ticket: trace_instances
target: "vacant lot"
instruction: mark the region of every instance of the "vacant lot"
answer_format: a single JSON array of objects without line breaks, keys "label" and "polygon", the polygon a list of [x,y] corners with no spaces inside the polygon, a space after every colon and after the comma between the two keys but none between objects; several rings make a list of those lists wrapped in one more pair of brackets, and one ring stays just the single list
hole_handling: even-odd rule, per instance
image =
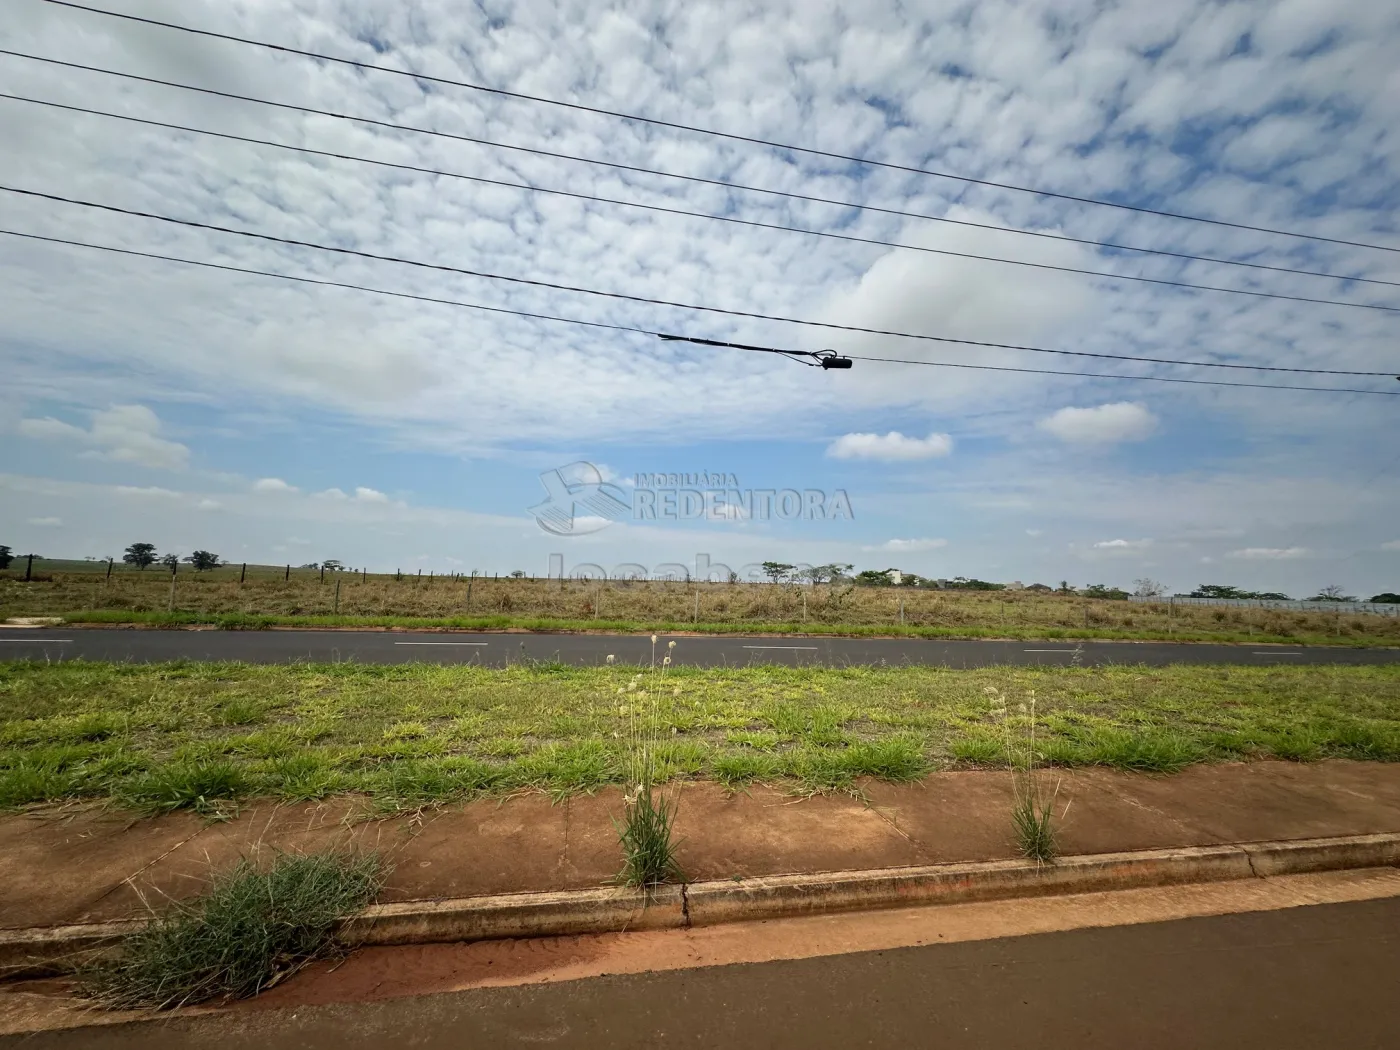
[{"label": "vacant lot", "polygon": [[689,669],[639,672],[637,668],[367,666],[132,665],[0,663],[0,803],[7,807],[71,797],[108,796],[136,809],[217,808],[225,800],[257,795],[304,799],[362,791],[389,808],[537,787],[562,795],[620,780],[629,719],[654,712],[662,733],[661,775],[713,777],[734,786],[753,779],[784,780],[798,790],[847,789],[858,775],[906,779],[949,764],[1003,764],[1005,727],[994,720],[987,688],[1001,689],[1020,731],[1029,716],[1018,711],[1035,694],[1039,747],[1045,760],[1060,764],[1102,764],[1143,771],[1170,771],[1197,761],[1246,757],[1400,759],[1400,667],[1097,669]]},{"label": "vacant lot", "polygon": [[1101,637],[1342,644],[1400,644],[1400,617],[1235,607],[1227,608],[1087,599],[1077,596],[1025,591],[938,591],[904,588],[643,582],[594,582],[356,575],[293,570],[288,578],[264,568],[252,569],[242,584],[238,566],[198,575],[183,567],[174,584],[165,570],[117,570],[109,580],[100,572],[44,572],[41,579],[25,582],[13,572],[0,577],[0,616],[63,615],[77,622],[214,622],[247,627],[267,622],[313,625],[384,623],[496,628],[662,630],[681,627],[709,631],[766,630],[851,633],[905,633],[973,637]]}]

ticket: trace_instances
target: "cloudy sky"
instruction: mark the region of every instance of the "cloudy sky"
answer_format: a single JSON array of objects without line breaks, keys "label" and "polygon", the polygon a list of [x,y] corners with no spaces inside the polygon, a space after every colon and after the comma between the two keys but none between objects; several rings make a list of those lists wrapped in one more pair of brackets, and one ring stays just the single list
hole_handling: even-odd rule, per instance
[{"label": "cloudy sky", "polygon": [[[800,153],[313,60],[25,0],[7,0],[0,48],[381,122],[372,125],[0,55],[0,93],[344,155],[341,159],[0,98],[0,185],[449,268],[804,321],[1105,354],[1356,371],[1400,370],[1400,308],[1400,277],[1400,7],[1364,0],[1225,3],[643,2],[611,4],[422,0],[94,0],[99,6],[430,75],[895,164],[1382,247],[1357,247],[1166,218]],[[941,576],[1123,584],[1147,574],[1180,591],[1211,581],[1306,594],[1333,582],[1362,595],[1400,587],[1400,397],[1184,385],[1143,376],[1400,390],[1396,380],[1188,368],[955,345],[633,302],[287,245],[0,191],[0,228],[402,294],[318,286],[0,235],[0,543],[53,556],[107,556],[140,539],[180,553],[206,547],[233,561],[304,562],[333,557],[375,568],[544,572],[553,553],[567,565],[842,561]],[[786,521],[715,507],[699,521],[621,522],[563,537],[535,522],[553,469],[583,461],[625,495],[641,473],[711,471],[743,490],[845,492],[853,514]],[[702,338],[918,361],[1122,374],[1118,380],[860,362],[851,371],[807,369],[781,357],[661,341],[648,335],[402,298],[404,294]],[[939,255],[954,252],[1351,304],[1302,303]],[[1342,281],[1108,249],[1025,231],[1348,276]],[[554,190],[903,245],[894,248],[540,192]],[[860,207],[812,203],[695,179],[815,196]]]}]

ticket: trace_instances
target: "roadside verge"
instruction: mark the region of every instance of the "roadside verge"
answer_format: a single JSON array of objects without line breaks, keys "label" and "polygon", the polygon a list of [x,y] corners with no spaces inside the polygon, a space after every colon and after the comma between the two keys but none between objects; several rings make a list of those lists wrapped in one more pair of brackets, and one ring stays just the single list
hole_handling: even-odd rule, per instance
[{"label": "roadside verge", "polygon": [[[343,922],[338,938],[348,946],[395,945],[681,928],[859,910],[1084,893],[1355,869],[1400,866],[1400,833],[1337,837],[1070,856],[1049,864],[1018,861],[995,861],[721,880],[660,887],[649,893],[619,887],[399,902],[373,906]],[[0,974],[13,978],[65,973],[118,943],[141,923],[130,921],[0,931]]]}]

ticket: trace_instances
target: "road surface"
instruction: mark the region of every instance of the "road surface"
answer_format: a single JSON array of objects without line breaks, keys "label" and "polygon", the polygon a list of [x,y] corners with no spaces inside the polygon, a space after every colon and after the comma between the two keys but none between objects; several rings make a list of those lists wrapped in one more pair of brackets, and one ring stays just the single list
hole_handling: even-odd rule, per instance
[{"label": "road surface", "polygon": [[[599,665],[613,654],[619,663],[650,663],[653,648],[647,635],[626,635],[277,630],[269,631],[58,629],[0,629],[0,660],[13,659],[155,662],[181,659],[249,662],[478,663],[494,667],[530,660],[556,660],[575,665]],[[771,663],[794,665],[930,665],[963,668],[999,665],[1048,666],[1125,664],[1157,666],[1182,664],[1290,665],[1295,664],[1400,664],[1400,649],[1143,642],[1094,642],[891,639],[835,637],[707,636],[660,636],[655,656],[659,662],[669,639],[677,642],[671,654],[676,665],[735,666]]]},{"label": "road surface", "polygon": [[[86,630],[65,628],[44,630],[0,629],[0,659],[89,659],[142,662],[200,659],[268,664],[354,661],[363,664],[478,664],[502,666],[533,658],[586,666],[601,664],[612,654],[620,664],[649,664],[652,640],[639,634],[481,634],[392,631],[348,631]],[[1168,664],[1400,664],[1400,648],[1335,648],[1324,645],[1234,645],[1107,641],[952,641],[917,638],[710,636],[658,636],[657,661],[673,639],[672,663],[696,666],[741,666],[750,664],[895,665],[913,664],[970,668],[999,665],[1050,666],[1125,664],[1160,666]]]},{"label": "road surface", "polygon": [[362,1047],[475,1048],[555,1047],[605,1050],[713,1048],[720,1050],[884,1047],[950,1050],[1122,1050],[1320,1050],[1393,1050],[1400,1042],[1400,897],[1366,901],[783,961],[729,965],[491,988],[353,1004],[288,1007],[125,1026],[95,1027],[0,1039],[0,1045],[37,1050],[112,1050],[215,1046],[225,1050],[357,1050]]}]

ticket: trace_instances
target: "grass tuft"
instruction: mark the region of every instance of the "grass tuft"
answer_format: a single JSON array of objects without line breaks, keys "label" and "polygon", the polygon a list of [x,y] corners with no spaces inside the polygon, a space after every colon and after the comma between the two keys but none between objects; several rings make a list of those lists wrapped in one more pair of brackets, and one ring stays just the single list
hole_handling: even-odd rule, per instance
[{"label": "grass tuft", "polygon": [[1022,855],[1039,863],[1048,863],[1054,860],[1057,854],[1056,834],[1053,825],[1053,799],[1042,802],[1033,791],[1018,790],[1012,816],[1018,847]]},{"label": "grass tuft", "polygon": [[238,766],[226,761],[188,761],[159,767],[122,785],[119,801],[132,808],[151,813],[167,812],[187,808],[206,815],[214,815],[222,812],[224,804],[238,797],[245,791],[245,778]]},{"label": "grass tuft", "polygon": [[80,976],[84,991],[103,1005],[114,1009],[171,1008],[221,998],[242,998],[257,994],[333,948],[333,934],[338,921],[371,903],[382,884],[383,869],[376,855],[352,857],[330,852],[301,856],[279,855],[271,866],[261,871],[246,860],[215,880],[210,893],[192,902],[177,902],[141,930],[129,936],[113,958],[99,962]]},{"label": "grass tuft", "polygon": [[648,788],[629,796],[624,820],[616,825],[624,858],[624,867],[619,879],[626,885],[641,888],[648,888],[674,881],[683,881],[684,876],[676,857],[677,844],[672,837],[677,804],[653,792]]}]

